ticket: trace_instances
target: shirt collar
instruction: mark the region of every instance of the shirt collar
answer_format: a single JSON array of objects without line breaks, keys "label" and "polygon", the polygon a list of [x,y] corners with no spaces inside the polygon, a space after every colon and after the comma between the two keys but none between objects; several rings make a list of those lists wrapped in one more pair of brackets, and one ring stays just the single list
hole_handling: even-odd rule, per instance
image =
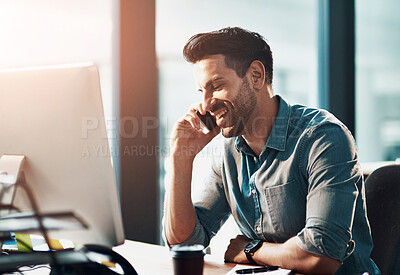
[{"label": "shirt collar", "polygon": [[[265,147],[263,153],[267,147],[281,151],[285,150],[286,139],[288,130],[290,114],[290,107],[288,103],[284,99],[278,95],[276,95],[279,100],[279,108],[277,116],[273,127],[270,135],[268,139]],[[235,146],[238,151],[242,151],[245,153],[253,152],[251,150],[242,136],[238,136],[236,139]]]}]

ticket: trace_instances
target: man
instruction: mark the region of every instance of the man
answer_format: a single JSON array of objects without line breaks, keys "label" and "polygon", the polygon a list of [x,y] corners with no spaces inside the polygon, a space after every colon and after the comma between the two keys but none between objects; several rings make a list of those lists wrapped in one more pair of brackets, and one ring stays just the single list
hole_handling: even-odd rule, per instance
[{"label": "man", "polygon": [[[272,91],[272,54],[269,46],[259,34],[238,28],[226,28],[218,31],[194,35],[184,47],[184,58],[194,64],[194,73],[203,100],[196,108],[192,108],[175,126],[171,143],[171,182],[167,189],[164,220],[166,239],[170,245],[202,243],[205,247],[231,213],[243,234],[232,239],[225,254],[225,261],[232,262],[276,266],[304,273],[319,274],[358,274],[365,272],[380,274],[370,257],[372,241],[365,210],[365,199],[362,175],[353,138],[345,126],[328,112],[297,105],[290,105]],[[193,161],[197,153],[221,131],[226,138],[223,159],[213,164],[202,199],[193,204],[191,198],[191,178]],[[215,119],[218,127],[205,135],[201,130],[200,121],[196,111],[204,115],[208,110]]]}]

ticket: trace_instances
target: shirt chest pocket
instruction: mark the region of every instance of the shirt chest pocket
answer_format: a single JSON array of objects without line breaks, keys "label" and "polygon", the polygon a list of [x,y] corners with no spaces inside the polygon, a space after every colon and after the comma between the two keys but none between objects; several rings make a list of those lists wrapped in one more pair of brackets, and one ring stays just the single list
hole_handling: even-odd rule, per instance
[{"label": "shirt chest pocket", "polygon": [[270,219],[273,228],[277,234],[286,239],[296,235],[305,226],[306,212],[306,198],[305,193],[302,189],[300,184],[295,180],[294,180],[281,185],[269,187],[264,189],[266,202],[268,209],[268,214],[270,215]]}]

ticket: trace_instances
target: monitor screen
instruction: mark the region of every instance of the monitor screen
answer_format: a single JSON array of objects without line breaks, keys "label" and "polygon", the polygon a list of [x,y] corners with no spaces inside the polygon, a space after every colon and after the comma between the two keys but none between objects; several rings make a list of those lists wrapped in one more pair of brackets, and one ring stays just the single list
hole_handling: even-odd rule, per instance
[{"label": "monitor screen", "polygon": [[[26,157],[23,167],[23,172],[27,183],[33,191],[41,212],[59,212],[72,211],[86,222],[89,228],[84,230],[65,230],[49,231],[49,238],[67,239],[84,244],[99,244],[112,246],[123,243],[124,235],[117,189],[105,125],[98,69],[94,64],[68,65],[0,71],[0,155],[22,155]],[[26,196],[21,188],[17,188],[13,204],[23,210],[31,210]]]}]

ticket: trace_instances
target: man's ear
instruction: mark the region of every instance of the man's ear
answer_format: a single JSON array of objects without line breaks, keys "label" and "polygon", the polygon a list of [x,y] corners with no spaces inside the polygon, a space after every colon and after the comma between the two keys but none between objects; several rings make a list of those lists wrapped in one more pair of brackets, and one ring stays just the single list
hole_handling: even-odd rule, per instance
[{"label": "man's ear", "polygon": [[253,85],[253,88],[258,89],[260,89],[264,86],[265,82],[265,68],[261,61],[255,60],[250,65],[248,71],[250,73],[250,77]]}]

